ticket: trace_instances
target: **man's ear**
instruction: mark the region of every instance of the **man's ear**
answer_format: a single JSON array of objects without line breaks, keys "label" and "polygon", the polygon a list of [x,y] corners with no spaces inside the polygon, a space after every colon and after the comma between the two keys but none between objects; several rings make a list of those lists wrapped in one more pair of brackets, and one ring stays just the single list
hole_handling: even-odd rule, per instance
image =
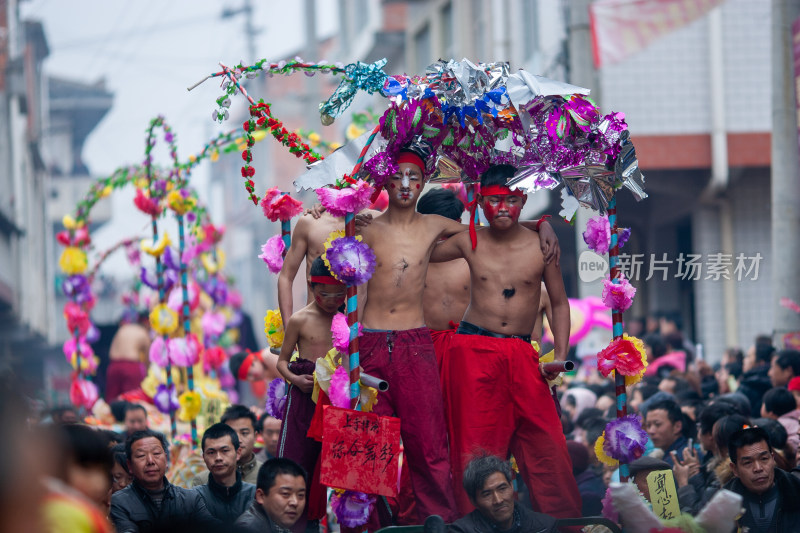
[{"label": "man's ear", "polygon": [[676,429],[676,434],[680,434],[682,431],[683,422],[679,420],[680,421],[676,421],[673,425],[675,430]]},{"label": "man's ear", "polygon": [[236,457],[237,463],[241,460],[242,456],[242,448],[241,446],[236,449]]},{"label": "man's ear", "polygon": [[259,505],[263,505],[266,495],[262,489],[261,488],[257,488],[255,495],[255,499],[256,501]]},{"label": "man's ear", "polygon": [[729,463],[730,468],[733,473],[737,478],[739,477],[738,466],[735,462],[734,464],[731,460]]}]

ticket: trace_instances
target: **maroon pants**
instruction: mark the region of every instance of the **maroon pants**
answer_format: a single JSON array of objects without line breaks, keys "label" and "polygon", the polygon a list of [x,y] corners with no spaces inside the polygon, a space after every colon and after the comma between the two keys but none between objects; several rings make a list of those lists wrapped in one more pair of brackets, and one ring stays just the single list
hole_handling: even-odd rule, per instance
[{"label": "maroon pants", "polygon": [[[325,500],[325,490],[314,481],[314,474],[321,451],[321,443],[306,436],[314,414],[316,405],[311,398],[311,394],[305,393],[294,386],[290,386],[288,396],[285,415],[282,424],[277,456],[293,460],[305,469],[307,473],[309,486],[306,510],[298,523],[303,523],[294,531],[303,531],[307,520],[317,520],[324,516]],[[289,363],[289,370],[298,375],[312,375],[315,369],[315,362],[301,358]]]},{"label": "maroon pants", "polygon": [[147,376],[147,366],[143,363],[135,361],[125,360],[111,360],[108,366],[106,376],[106,389],[105,396],[107,403],[116,400],[121,394],[139,389],[142,381]]},{"label": "maroon pants", "polygon": [[476,335],[452,334],[448,352],[442,360],[443,388],[445,392],[451,459],[454,475],[454,486],[460,512],[464,515],[474,509],[461,485],[465,466],[474,455],[488,452],[506,460],[510,452],[514,455],[521,474],[530,491],[534,510],[559,518],[581,517],[581,501],[561,425],[550,391],[538,367],[538,355],[531,344],[520,339],[498,338]]},{"label": "maroon pants", "polygon": [[390,390],[380,394],[373,411],[381,416],[398,416],[401,420],[401,434],[416,503],[418,521],[420,525],[429,515],[438,514],[448,523],[457,518],[455,502],[452,490],[450,466],[447,449],[447,437],[439,376],[430,333],[426,327],[401,331],[365,331],[359,342],[361,365],[364,372],[388,381]]}]

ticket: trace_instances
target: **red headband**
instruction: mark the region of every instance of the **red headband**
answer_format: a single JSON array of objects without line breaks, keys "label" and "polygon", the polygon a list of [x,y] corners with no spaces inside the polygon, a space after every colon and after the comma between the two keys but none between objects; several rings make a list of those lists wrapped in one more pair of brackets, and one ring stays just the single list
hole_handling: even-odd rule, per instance
[{"label": "red headband", "polygon": [[417,165],[424,174],[425,164],[422,158],[418,155],[412,152],[405,151],[400,153],[397,158],[397,164],[405,163],[409,163]]},{"label": "red headband", "polygon": [[[495,184],[481,187],[479,193],[483,199],[488,196],[515,196],[524,197],[525,195],[520,189],[512,190],[505,185]],[[469,207],[470,209],[470,216],[469,231],[472,248],[475,251],[477,244],[477,237],[475,225],[475,215],[477,207],[477,193]]]},{"label": "red headband", "polygon": [[249,370],[253,363],[256,358],[263,364],[264,364],[260,351],[255,352],[248,352],[248,356],[244,360],[239,368],[237,376],[239,380],[246,381]]},{"label": "red headband", "polygon": [[345,285],[333,276],[316,276],[312,275],[310,278],[310,283],[317,283],[329,285]]}]

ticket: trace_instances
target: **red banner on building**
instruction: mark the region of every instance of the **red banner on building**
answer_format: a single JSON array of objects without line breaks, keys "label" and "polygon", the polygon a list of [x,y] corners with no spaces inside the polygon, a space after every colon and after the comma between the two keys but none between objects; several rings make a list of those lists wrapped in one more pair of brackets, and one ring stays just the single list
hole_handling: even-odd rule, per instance
[{"label": "red banner on building", "polygon": [[371,494],[394,497],[398,493],[400,442],[400,419],[330,406],[326,406],[324,410],[323,435],[320,474],[320,482],[330,487],[353,490]]},{"label": "red banner on building", "polygon": [[597,0],[590,4],[590,18],[594,63],[597,68],[616,63],[645,48],[659,37],[678,29],[700,18],[725,0]]}]

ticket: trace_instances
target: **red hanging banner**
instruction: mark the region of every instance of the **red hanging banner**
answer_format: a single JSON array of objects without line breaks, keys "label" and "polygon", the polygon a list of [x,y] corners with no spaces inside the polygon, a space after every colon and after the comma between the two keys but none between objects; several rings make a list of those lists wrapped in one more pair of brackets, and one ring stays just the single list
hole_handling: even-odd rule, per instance
[{"label": "red hanging banner", "polygon": [[398,493],[400,442],[400,419],[331,406],[324,406],[323,433],[320,476],[320,482],[330,487],[353,490],[371,494],[394,497]]}]

